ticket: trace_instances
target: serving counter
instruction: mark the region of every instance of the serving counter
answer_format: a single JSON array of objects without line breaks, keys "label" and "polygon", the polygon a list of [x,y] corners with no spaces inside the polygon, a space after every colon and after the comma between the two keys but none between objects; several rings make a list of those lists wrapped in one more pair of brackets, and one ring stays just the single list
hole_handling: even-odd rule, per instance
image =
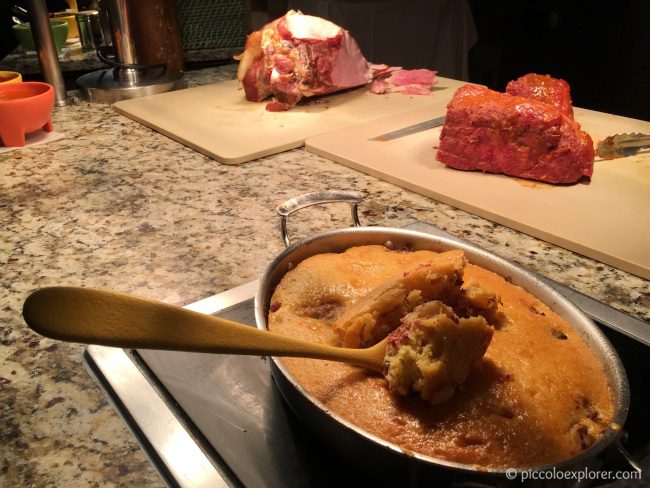
[{"label": "serving counter", "polygon": [[[648,281],[298,149],[234,166],[221,164],[119,114],[107,106],[91,104],[75,99],[74,103],[54,110],[54,129],[65,134],[64,140],[0,154],[0,233],[1,293],[0,402],[3,422],[0,427],[0,469],[6,486],[161,486],[163,482],[130,431],[85,369],[81,359],[85,346],[47,340],[28,330],[21,317],[21,306],[27,295],[36,288],[57,284],[111,289],[179,305],[192,303],[257,279],[268,262],[283,249],[275,207],[289,198],[305,192],[334,189],[358,191],[365,196],[360,208],[361,224],[402,227],[418,221],[429,223],[633,316],[650,321],[650,299]],[[290,220],[291,232],[296,238],[348,225],[348,205],[306,208]],[[233,79],[235,68],[230,66],[187,73],[189,86]]]}]

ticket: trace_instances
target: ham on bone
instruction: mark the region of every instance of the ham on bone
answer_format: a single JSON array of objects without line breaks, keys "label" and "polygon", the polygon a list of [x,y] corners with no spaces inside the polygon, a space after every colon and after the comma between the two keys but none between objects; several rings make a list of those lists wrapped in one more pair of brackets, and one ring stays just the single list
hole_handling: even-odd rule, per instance
[{"label": "ham on bone", "polygon": [[327,94],[364,85],[374,81],[369,90],[373,93],[401,92],[407,94],[429,94],[431,86],[435,83],[435,72],[427,70],[405,70],[385,65],[373,65],[366,60],[357,43],[348,31],[327,20],[290,10],[286,15],[271,22],[249,36],[243,53],[235,58],[240,61],[237,74],[245,93],[246,100],[260,102],[271,96],[275,98],[265,106],[268,111],[283,111],[292,108],[303,98]]}]

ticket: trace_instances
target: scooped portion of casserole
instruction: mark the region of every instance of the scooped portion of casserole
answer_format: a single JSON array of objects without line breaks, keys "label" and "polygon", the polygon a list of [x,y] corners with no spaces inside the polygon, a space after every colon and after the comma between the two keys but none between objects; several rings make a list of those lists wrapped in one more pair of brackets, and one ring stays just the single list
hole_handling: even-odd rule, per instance
[{"label": "scooped portion of casserole", "polygon": [[450,399],[456,391],[467,379],[474,365],[484,356],[493,335],[493,329],[482,316],[459,318],[451,307],[438,300],[433,300],[420,305],[401,319],[401,325],[389,334],[385,358],[385,375],[390,391],[405,395],[415,391],[425,400],[434,405],[442,403]]}]

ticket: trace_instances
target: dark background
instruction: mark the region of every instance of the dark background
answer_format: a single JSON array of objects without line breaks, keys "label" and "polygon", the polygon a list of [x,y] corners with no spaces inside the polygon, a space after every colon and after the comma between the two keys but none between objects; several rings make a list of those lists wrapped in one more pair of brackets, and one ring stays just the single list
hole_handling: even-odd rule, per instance
[{"label": "dark background", "polygon": [[[545,74],[564,79],[570,84],[573,105],[650,121],[650,0],[469,0],[478,32],[478,41],[469,52],[469,81],[485,85],[496,90],[503,91],[508,81],[530,72]],[[0,60],[16,46],[11,31],[10,7],[15,3],[25,3],[24,0],[0,0]],[[254,13],[262,11],[273,19],[286,11],[286,0],[247,0]],[[51,11],[58,10],[62,2],[50,0]],[[409,0],[392,0],[402,2],[407,9]],[[361,2],[374,0],[344,0]],[[435,69],[437,66],[420,66]]]},{"label": "dark background", "polygon": [[470,0],[480,40],[471,50],[469,65],[470,81],[486,85],[502,92],[508,81],[530,72],[548,74],[569,81],[574,105],[582,107],[646,120],[650,120],[650,0]]}]

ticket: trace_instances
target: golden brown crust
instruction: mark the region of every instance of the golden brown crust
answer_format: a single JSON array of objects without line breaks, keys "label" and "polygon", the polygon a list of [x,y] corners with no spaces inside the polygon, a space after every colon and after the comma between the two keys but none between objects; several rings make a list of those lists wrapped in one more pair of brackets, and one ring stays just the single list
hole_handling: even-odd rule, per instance
[{"label": "golden brown crust", "polygon": [[405,269],[402,273],[382,284],[347,308],[333,324],[333,329],[340,339],[340,344],[344,347],[361,348],[373,345],[381,340],[400,323],[400,319],[413,310],[417,306],[430,300],[445,298],[455,301],[458,294],[466,261],[462,251],[457,250],[434,255],[429,262],[419,263],[414,267]]},{"label": "golden brown crust", "polygon": [[[554,462],[577,454],[598,437],[611,422],[613,411],[612,397],[601,365],[577,332],[545,305],[521,288],[486,270],[470,264],[465,267],[464,278],[467,285],[490,291],[501,298],[497,310],[504,315],[507,326],[497,327],[485,355],[453,398],[439,406],[432,406],[415,396],[397,397],[389,392],[383,378],[347,364],[296,358],[282,359],[288,369],[302,385],[332,411],[352,421],[367,431],[412,451],[457,462],[497,467],[522,467]],[[345,308],[402,270],[431,260],[435,253],[420,251],[409,253],[391,252],[379,245],[349,249],[343,254],[320,255],[303,262],[283,280],[272,300],[269,328],[280,333],[333,344],[338,340],[331,325]]]},{"label": "golden brown crust", "polygon": [[261,43],[262,34],[261,30],[251,33],[247,38],[247,39],[244,51],[240,54],[233,57],[240,62],[238,66],[237,77],[240,82],[244,79],[246,73],[255,58],[256,58],[262,54]]}]

